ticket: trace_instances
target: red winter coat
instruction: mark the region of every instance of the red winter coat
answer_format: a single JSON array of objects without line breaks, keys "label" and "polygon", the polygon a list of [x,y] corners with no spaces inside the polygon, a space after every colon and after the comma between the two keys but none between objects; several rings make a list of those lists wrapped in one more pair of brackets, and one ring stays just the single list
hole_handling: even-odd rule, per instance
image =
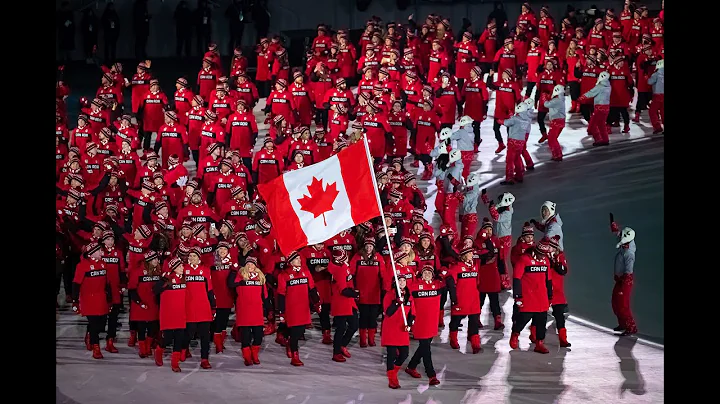
[{"label": "red winter coat", "polygon": [[273,90],[267,99],[267,105],[271,107],[272,116],[282,115],[285,119],[288,125],[294,125],[296,123],[294,112],[298,109],[292,94],[288,89],[281,91]]},{"label": "red winter coat", "polygon": [[631,74],[625,63],[621,68],[616,68],[615,66],[611,66],[608,70],[610,77],[611,92],[610,97],[610,107],[628,107],[634,96],[633,81]]},{"label": "red winter coat", "polygon": [[382,158],[385,154],[385,134],[392,131],[385,114],[367,114],[362,117],[361,121],[365,134],[367,138],[371,155],[375,158]]},{"label": "red winter coat", "polygon": [[228,277],[235,271],[239,271],[239,266],[236,259],[235,259],[228,254],[225,258],[211,267],[211,274],[212,287],[216,302],[216,308],[229,309],[233,307],[234,301],[233,291],[228,285]]},{"label": "red winter coat", "polygon": [[[505,254],[502,244],[494,235],[488,241],[478,238],[475,242],[479,258],[478,263],[479,267],[478,274],[479,289],[481,293],[495,293],[501,291],[501,274],[499,270],[499,262]],[[503,272],[505,272],[503,263]]]},{"label": "red winter coat", "polygon": [[550,276],[552,283],[553,296],[551,302],[553,305],[558,304],[567,304],[567,301],[564,290],[564,283],[565,277],[569,268],[568,267],[564,252],[560,251],[551,261],[553,271]]},{"label": "red winter coat", "polygon": [[213,320],[212,310],[214,310],[214,297],[211,303],[211,296],[213,291],[210,268],[202,264],[195,266],[188,264],[185,265],[185,279],[187,287],[186,294],[186,320],[188,323],[203,322],[209,322]]},{"label": "red winter coat", "polygon": [[[513,268],[513,293],[522,297],[516,300],[522,301],[522,306],[519,306],[519,311],[524,312],[539,313],[548,311],[549,305],[548,284],[551,284],[549,271],[550,263],[547,257],[533,254],[535,253],[531,252],[522,255]],[[520,291],[515,287],[520,285]]]},{"label": "red winter coat", "polygon": [[258,129],[255,117],[251,110],[244,112],[236,112],[228,117],[226,128],[226,132],[230,137],[230,149],[239,151],[241,158],[248,158],[252,157],[254,145],[254,140],[258,133]]},{"label": "red winter coat", "polygon": [[109,304],[108,287],[114,290],[119,287],[109,274],[103,261],[82,258],[75,268],[75,274],[73,279],[73,283],[80,285],[79,306],[79,312],[84,316],[100,316],[107,315],[109,311]]},{"label": "red winter coat", "polygon": [[496,96],[494,116],[495,120],[504,120],[514,115],[515,104],[521,99],[519,86],[517,82],[511,79],[506,81],[503,79],[500,80],[490,85],[490,87],[496,89]]},{"label": "red winter coat", "polygon": [[[400,311],[401,308],[405,313],[405,317],[409,317],[415,313],[414,305],[414,301],[411,293],[407,294],[405,300],[400,307],[396,301],[397,293],[393,287],[393,290],[386,293],[383,302],[383,308],[384,318],[382,322],[381,335],[381,346],[409,346],[409,332],[405,331],[405,325],[403,315]],[[389,311],[392,312],[391,306],[397,307],[393,313],[389,315]],[[437,313],[434,318],[437,320]],[[409,289],[409,286],[405,289]]]},{"label": "red winter coat", "polygon": [[498,64],[497,72],[498,71],[500,75],[507,69],[509,69],[514,73],[516,72],[517,64],[517,58],[515,50],[509,51],[504,48],[498,50],[493,60]]},{"label": "red winter coat", "polygon": [[149,90],[150,85],[149,85],[151,78],[152,78],[150,74],[144,72],[141,74],[135,74],[132,79],[131,83],[132,87],[131,96],[131,103],[132,111],[135,115],[139,110],[140,106],[141,106],[146,94]]},{"label": "red winter coat", "polygon": [[480,58],[480,55],[476,44],[470,40],[463,42],[459,42],[454,45],[457,51],[455,65],[456,72],[455,74],[458,79],[469,79],[470,75],[470,70],[476,65]]},{"label": "red winter coat", "polygon": [[485,63],[492,63],[495,55],[497,52],[497,39],[496,35],[491,35],[489,31],[485,29],[479,38],[477,43],[481,46],[483,50],[480,54],[481,54],[480,62]]},{"label": "red winter coat", "polygon": [[349,316],[353,314],[353,310],[357,310],[357,305],[354,297],[347,296],[342,293],[347,289],[355,290],[354,274],[351,267],[347,264],[343,264],[339,265],[331,261],[328,266],[328,272],[332,275],[331,288],[331,316]]},{"label": "red winter coat", "polygon": [[[413,283],[415,276],[416,262],[410,261],[406,266],[395,261],[395,269],[398,278],[404,277],[406,279],[408,287]],[[389,259],[385,267],[385,272],[382,276],[383,290],[387,291],[394,290],[395,275],[393,273],[392,266]]]},{"label": "red winter coat", "polygon": [[364,255],[360,253],[356,254],[350,262],[350,266],[355,276],[355,287],[359,292],[359,304],[380,304],[381,289],[383,281],[383,274],[387,274],[384,260],[380,254],[376,252],[367,260]]},{"label": "red winter coat", "polygon": [[[301,258],[312,275],[314,282],[322,303],[328,305],[331,301],[331,282],[332,276],[328,269],[330,261],[328,250],[325,248],[318,250],[311,246],[310,246],[301,250],[300,253]],[[325,267],[325,269],[318,271],[316,267]]]},{"label": "red winter coat", "polygon": [[248,279],[243,279],[241,272],[231,272],[232,286],[234,286],[237,297],[235,304],[236,306],[236,325],[241,327],[262,326],[264,323],[264,303],[268,296],[267,285],[261,282],[254,273],[249,273]]},{"label": "red winter coat", "polygon": [[529,12],[521,14],[518,18],[517,25],[521,25],[525,27],[525,31],[527,32],[527,36],[531,39],[537,35],[537,28],[538,24],[536,16],[533,11],[529,11]]},{"label": "red winter coat", "polygon": [[159,318],[159,307],[157,301],[156,296],[153,292],[154,285],[161,279],[160,275],[154,275],[148,274],[144,268],[140,269],[139,268],[129,272],[129,279],[128,288],[132,297],[137,297],[141,304],[144,304],[147,308],[143,308],[134,300],[130,298],[130,313],[129,315],[130,321],[157,321]]},{"label": "red winter coat", "polygon": [[438,325],[437,316],[440,309],[440,303],[443,290],[443,285],[441,281],[437,280],[426,281],[422,280],[417,280],[410,289],[413,297],[415,313],[415,321],[412,327],[413,338],[418,340],[432,338],[438,334]]},{"label": "red winter coat", "polygon": [[565,79],[561,69],[551,71],[545,70],[538,76],[536,90],[539,94],[541,101],[538,106],[538,112],[549,112],[548,108],[544,106],[544,100],[550,100],[555,86],[559,84],[565,84]]},{"label": "red winter coat", "polygon": [[153,92],[147,92],[143,100],[141,105],[143,113],[143,130],[146,132],[158,132],[159,128],[164,124],[164,109],[167,104],[168,106],[168,100],[166,96],[163,92],[151,93]]},{"label": "red winter coat", "polygon": [[269,152],[265,149],[262,149],[255,154],[253,162],[253,172],[257,172],[258,180],[256,181],[260,184],[268,182],[276,178],[281,175],[284,169],[284,165],[282,159],[277,151]]},{"label": "red winter coat", "polygon": [[429,57],[429,65],[427,79],[429,81],[431,81],[439,76],[441,70],[447,72],[449,64],[449,59],[445,51],[441,49],[442,50],[436,51],[432,51]]},{"label": "red winter coat", "polygon": [[534,243],[527,243],[523,242],[518,239],[517,243],[512,247],[511,252],[511,264],[513,268],[520,258],[525,252],[527,249],[533,247]]},{"label": "red winter coat", "polygon": [[549,40],[553,38],[556,33],[555,25],[554,20],[550,17],[542,17],[538,22],[538,30],[537,35],[540,40],[543,47],[547,46]]},{"label": "red winter coat", "polygon": [[174,95],[175,107],[179,121],[183,125],[187,126],[188,122],[187,112],[192,108],[191,102],[194,97],[193,92],[189,89],[183,88],[176,91]]},{"label": "red winter coat", "polygon": [[211,67],[207,70],[203,69],[200,70],[197,77],[197,84],[199,88],[198,94],[205,100],[208,101],[210,94],[216,87],[219,78],[221,74],[218,70]]},{"label": "red winter coat", "polygon": [[311,324],[310,311],[310,291],[315,288],[314,281],[308,270],[302,266],[298,268],[289,266],[278,275],[278,283],[277,294],[285,297],[285,309],[283,314],[286,322],[289,327]]},{"label": "red winter coat", "polygon": [[292,94],[297,111],[299,115],[299,124],[309,126],[313,118],[313,105],[311,97],[311,93],[308,88],[304,83],[299,85],[294,82],[289,86],[289,89]]},{"label": "red winter coat", "polygon": [[184,277],[172,273],[167,276],[167,279],[163,278],[159,282],[167,283],[163,288],[160,297],[159,320],[160,318],[160,330],[186,329],[187,311],[186,307],[187,293],[187,287]]},{"label": "red winter coat", "polygon": [[167,168],[167,161],[170,155],[176,154],[178,156],[182,159],[184,155],[185,145],[188,144],[188,137],[186,129],[182,124],[175,124],[169,125],[165,124],[159,128],[158,133],[160,135],[162,144],[162,166]]},{"label": "red winter coat", "polygon": [[436,134],[439,132],[441,124],[439,115],[434,111],[436,110],[425,111],[418,108],[414,110],[415,116],[411,120],[416,131],[415,139],[415,152],[418,154],[429,154],[431,150],[435,147]]},{"label": "red winter coat", "polygon": [[487,114],[487,104],[489,100],[489,96],[486,84],[478,77],[475,81],[469,80],[465,81],[462,93],[465,101],[464,106],[464,115],[470,116],[475,121],[482,122],[485,118]]},{"label": "red winter coat", "polygon": [[448,287],[450,291],[452,305],[451,314],[461,316],[478,314],[482,311],[479,297],[478,270],[477,263],[473,262],[470,264],[463,262],[457,262],[448,268],[447,281]]}]

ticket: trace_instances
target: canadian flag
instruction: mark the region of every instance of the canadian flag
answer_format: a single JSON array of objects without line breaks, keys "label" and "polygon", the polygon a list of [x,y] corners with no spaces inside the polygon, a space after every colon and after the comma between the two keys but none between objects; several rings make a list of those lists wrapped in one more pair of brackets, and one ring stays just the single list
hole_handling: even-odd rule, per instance
[{"label": "canadian flag", "polygon": [[267,183],[258,185],[258,191],[266,202],[268,214],[273,225],[280,250],[286,255],[292,251],[302,247],[326,241],[342,231],[358,224],[380,216],[375,186],[364,141],[358,142],[326,160],[301,169],[289,172]]}]

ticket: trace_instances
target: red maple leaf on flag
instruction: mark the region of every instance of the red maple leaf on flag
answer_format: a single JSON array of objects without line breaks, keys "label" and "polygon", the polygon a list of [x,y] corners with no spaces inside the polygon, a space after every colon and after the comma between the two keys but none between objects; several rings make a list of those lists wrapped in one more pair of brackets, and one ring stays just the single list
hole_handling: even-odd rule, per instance
[{"label": "red maple leaf on flag", "polygon": [[313,214],[315,219],[322,214],[324,225],[327,226],[325,215],[325,213],[333,210],[333,204],[339,193],[336,186],[336,183],[328,184],[323,190],[323,182],[315,177],[313,177],[311,184],[307,186],[310,195],[303,195],[303,197],[297,200],[299,201],[302,210]]}]

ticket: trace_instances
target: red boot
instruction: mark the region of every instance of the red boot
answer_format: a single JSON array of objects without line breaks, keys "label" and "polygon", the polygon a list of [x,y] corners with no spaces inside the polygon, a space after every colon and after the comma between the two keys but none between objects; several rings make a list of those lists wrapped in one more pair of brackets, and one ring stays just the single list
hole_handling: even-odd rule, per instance
[{"label": "red boot", "polygon": [[99,344],[96,344],[92,345],[92,350],[93,354],[92,355],[94,359],[103,359],[103,356],[101,352]]},{"label": "red boot", "polygon": [[335,354],[332,356],[332,360],[336,362],[346,362],[346,360],[345,355],[344,357],[342,353],[338,353],[340,354]]},{"label": "red boot", "polygon": [[145,352],[145,357],[151,356],[152,354],[152,352],[154,340],[153,338],[148,336],[145,341],[146,341]]},{"label": "red boot", "polygon": [[[272,322],[268,321],[268,322],[263,329],[263,334],[266,335],[272,335],[277,329],[275,326],[275,321],[273,320]],[[240,333],[238,333],[238,339],[240,339]]]},{"label": "red boot", "polygon": [[341,349],[342,355],[346,357],[347,358],[351,358],[351,355],[346,347],[342,346]]},{"label": "red boot", "polygon": [[389,370],[385,373],[387,373],[388,383],[388,387],[392,389],[399,389],[400,387],[399,382],[397,378],[397,376],[394,372],[394,370]]},{"label": "red boot", "polygon": [[184,349],[181,351],[180,360],[182,362],[183,362],[187,359],[192,357],[192,355],[190,349],[188,348],[189,349]]},{"label": "red boot", "polygon": [[288,358],[292,358],[292,352],[290,348],[290,344],[289,343],[285,345],[286,349],[286,354]]},{"label": "red boot", "polygon": [[90,334],[88,333],[86,333],[84,341],[86,346],[86,349],[89,351],[93,350],[92,349],[92,345],[90,343]]},{"label": "red boot", "polygon": [[419,167],[419,160],[415,159],[411,164],[412,167],[417,168]]},{"label": "red boot", "polygon": [[275,341],[278,344],[282,346],[286,346],[287,344],[287,342],[283,335],[279,333],[277,333]]},{"label": "red boot", "polygon": [[181,369],[179,365],[180,362],[181,352],[172,352],[171,363],[171,368],[173,372],[181,372]]},{"label": "red boot", "polygon": [[364,348],[368,346],[367,339],[368,330],[366,329],[360,329],[359,332],[359,347]]},{"label": "red boot", "polygon": [[495,317],[495,321],[494,330],[501,330],[505,327],[502,321],[502,319],[501,315],[496,315]]},{"label": "red boot", "polygon": [[630,129],[629,124],[626,123],[623,128],[622,133],[629,133],[630,131]]},{"label": "red boot", "polygon": [[562,328],[558,329],[558,335],[559,339],[560,347],[571,347],[571,345],[567,340],[567,332],[566,328]]},{"label": "red boot", "polygon": [[223,344],[222,335],[221,333],[214,333],[213,337],[213,341],[215,345],[216,349],[216,354],[223,352],[224,348]]},{"label": "red boot", "polygon": [[539,139],[538,144],[541,144],[547,140],[547,133],[542,131],[541,132],[541,138]]},{"label": "red boot", "polygon": [[158,346],[154,351],[154,356],[155,364],[158,366],[163,366],[163,358],[164,348]]},{"label": "red boot", "polygon": [[636,111],[633,119],[634,122],[639,123],[640,121],[640,112],[638,111]]},{"label": "red boot", "polygon": [[498,154],[502,152],[506,147],[503,142],[500,142],[497,149],[495,151],[496,154]]},{"label": "red boot", "polygon": [[438,325],[440,327],[444,327],[444,310],[440,310],[439,312],[439,316]]},{"label": "red boot", "polygon": [[429,378],[429,385],[439,385],[440,383],[436,376],[433,376]]},{"label": "red boot", "polygon": [[376,330],[377,332],[376,328],[371,328],[369,329],[368,330],[368,345],[372,347],[376,346],[375,338]]},{"label": "red boot", "polygon": [[137,339],[137,333],[138,332],[130,330],[130,335],[127,346],[132,347],[133,347],[136,345]]},{"label": "red boot", "polygon": [[536,327],[532,325],[530,327],[530,339],[531,343],[536,343]]},{"label": "red boot", "polygon": [[518,349],[519,347],[519,333],[512,332],[510,340],[509,342],[511,349]]},{"label": "red boot", "polygon": [[476,354],[482,352],[481,342],[480,339],[479,335],[475,335],[471,336],[470,340],[472,349],[473,350],[473,354]]},{"label": "red boot", "polygon": [[201,359],[200,367],[203,369],[211,369],[212,367],[209,361],[209,359]]},{"label": "red boot", "polygon": [[296,352],[292,352],[291,365],[296,366],[304,366],[304,363],[300,360],[299,355],[299,351],[294,351]]},{"label": "red boot", "polygon": [[241,351],[244,361],[245,366],[251,366],[253,365],[251,347],[242,347]]},{"label": "red boot", "polygon": [[424,170],[422,175],[420,179],[424,181],[429,181],[432,177],[433,171],[433,167],[432,163],[431,163],[424,166]]},{"label": "red boot", "polygon": [[259,358],[259,354],[260,346],[258,345],[255,345],[251,346],[251,351],[253,364],[257,365],[260,364]]},{"label": "red boot", "polygon": [[449,336],[449,342],[452,349],[459,349],[459,344],[457,335],[459,331],[450,331]]},{"label": "red boot", "polygon": [[421,378],[421,375],[416,369],[407,367],[405,368],[405,372],[414,378]]},{"label": "red boot", "polygon": [[138,341],[138,347],[139,345],[138,353],[140,358],[146,358],[147,356],[146,352],[147,342],[147,338],[146,340],[142,340]]},{"label": "red boot", "polygon": [[534,349],[534,352],[536,352],[544,354],[548,354],[550,352],[549,351],[544,345],[544,341],[542,340],[537,340],[536,343],[536,345]]},{"label": "red boot", "polygon": [[[238,327],[234,326],[233,327],[231,331],[231,338],[233,338],[236,342],[240,342],[240,338],[238,330]],[[268,326],[264,327],[267,328],[267,327]],[[266,333],[265,335],[267,335]]]},{"label": "red boot", "polygon": [[224,347],[224,342],[227,338],[227,332],[228,331],[224,330],[221,332],[223,344],[223,349]]},{"label": "red boot", "polygon": [[333,342],[331,334],[331,330],[323,330],[322,333],[323,334],[322,339],[322,344],[331,345]]},{"label": "red boot", "polygon": [[106,345],[105,350],[108,352],[113,353],[117,353],[119,352],[115,346],[114,345],[114,339],[112,338],[108,338],[106,342]]}]

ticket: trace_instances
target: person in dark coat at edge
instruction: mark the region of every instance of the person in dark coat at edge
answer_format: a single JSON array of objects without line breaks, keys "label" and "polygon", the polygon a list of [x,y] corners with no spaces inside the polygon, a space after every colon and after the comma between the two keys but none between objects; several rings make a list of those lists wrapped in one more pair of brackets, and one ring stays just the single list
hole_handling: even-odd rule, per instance
[{"label": "person in dark coat at edge", "polygon": [[225,18],[228,20],[229,30],[228,54],[233,54],[235,48],[242,46],[242,39],[244,31],[244,28],[250,14],[250,0],[233,0],[226,9],[225,14]]},{"label": "person in dark coat at edge", "polygon": [[176,28],[176,56],[181,57],[183,48],[184,48],[186,57],[190,57],[191,55],[192,36],[193,18],[193,14],[188,6],[187,1],[183,0],[178,3],[174,13],[174,17]]},{"label": "person in dark coat at edge", "polygon": [[133,26],[135,38],[135,58],[141,60],[147,60],[147,55],[146,50],[149,33],[150,22],[151,16],[148,12],[147,5],[148,4],[147,0],[136,0],[133,6]]},{"label": "person in dark coat at edge", "polygon": [[60,8],[56,13],[56,17],[57,39],[59,43],[60,59],[62,61],[67,61],[71,59],[70,54],[75,48],[75,25],[73,12],[68,1],[62,1]]},{"label": "person in dark coat at edge", "polygon": [[211,41],[212,27],[212,20],[211,9],[206,0],[198,0],[198,6],[195,12],[195,25],[197,41],[197,49],[199,55],[204,55]]},{"label": "person in dark coat at edge", "polygon": [[267,37],[270,23],[270,15],[267,4],[267,0],[258,0],[253,3],[252,14],[252,18],[255,23],[256,34],[256,44],[262,38]]},{"label": "person in dark coat at edge", "polygon": [[494,20],[497,27],[497,43],[503,43],[504,38],[506,38],[508,34],[507,22],[508,20],[506,12],[505,12],[503,3],[500,1],[494,1],[493,11],[488,15],[487,24]]},{"label": "person in dark coat at edge", "polygon": [[103,30],[104,44],[104,60],[106,64],[112,63],[116,61],[117,42],[119,38],[120,28],[120,19],[115,7],[114,3],[111,2],[107,4],[101,18],[101,25]]},{"label": "person in dark coat at edge", "polygon": [[83,50],[87,64],[93,64],[93,56],[98,43],[98,38],[99,24],[98,19],[92,8],[85,8],[81,22],[81,32],[83,40]]}]

